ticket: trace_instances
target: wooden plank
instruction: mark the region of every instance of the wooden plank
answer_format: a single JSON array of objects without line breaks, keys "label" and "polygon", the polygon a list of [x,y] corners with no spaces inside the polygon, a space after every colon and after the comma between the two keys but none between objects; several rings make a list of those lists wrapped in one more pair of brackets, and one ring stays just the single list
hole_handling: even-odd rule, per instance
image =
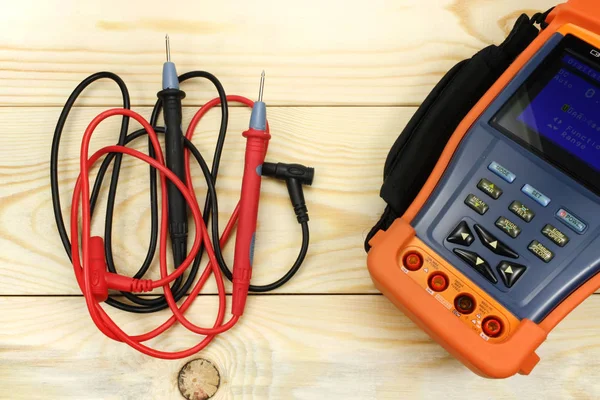
[{"label": "wooden plank", "polygon": [[[487,380],[474,375],[428,337],[381,296],[364,295],[360,296],[252,296],[241,323],[230,332],[221,335],[204,351],[192,358],[203,358],[215,364],[221,378],[221,384],[214,398],[332,399],[337,398],[375,399],[452,398],[501,399],[593,399],[600,397],[600,385],[594,372],[600,370],[599,321],[589,316],[600,314],[600,295],[589,299],[560,325],[540,348],[541,362],[529,377],[518,376],[505,380]],[[177,382],[179,371],[190,360],[164,361],[143,356],[123,345],[104,338],[90,320],[81,297],[68,298],[0,298],[0,398],[21,399],[59,398],[64,399],[180,399]],[[165,318],[164,314],[133,318],[119,314],[117,319],[128,332],[142,332],[156,325]],[[198,339],[176,328],[157,344],[162,348],[175,349],[190,346]],[[200,298],[190,314],[209,325],[207,303],[214,305],[215,296]]]},{"label": "wooden plank", "polygon": [[[364,237],[383,211],[383,202],[378,196],[384,159],[391,145],[414,111],[410,108],[304,108],[276,107],[268,109],[273,135],[267,159],[274,161],[299,162],[316,168],[314,186],[305,190],[310,215],[311,242],[310,253],[298,276],[281,290],[290,293],[341,293],[374,292],[365,264]],[[79,290],[55,228],[49,184],[49,156],[52,132],[60,111],[56,108],[18,108],[0,108],[5,134],[0,135],[0,172],[3,182],[0,198],[0,294],[78,294]],[[283,182],[264,180],[253,282],[267,283],[283,275],[296,257],[300,243],[300,232]],[[120,271],[132,275],[145,257],[150,225],[147,166],[126,158],[120,180],[114,230],[115,258]],[[249,110],[234,107],[231,111],[229,134],[222,160],[218,187],[221,222],[227,220],[239,195],[244,143],[241,133],[247,126]],[[102,108],[75,108],[69,120],[61,153],[60,177],[64,213],[68,210],[74,181],[78,173],[79,150],[82,133],[87,125]],[[200,124],[194,141],[210,163],[216,138],[220,113],[214,110]],[[115,144],[121,120],[114,118],[102,123],[92,146]],[[103,234],[103,208],[96,215],[94,233]],[[198,196],[203,199],[205,190],[201,179],[196,179]],[[194,110],[185,108],[185,127]],[[138,110],[148,117],[151,110],[145,108]],[[137,147],[143,149],[146,143],[143,139]],[[212,282],[206,290],[215,292]],[[193,172],[197,178],[200,172],[197,167]],[[233,259],[229,250],[226,259]]]},{"label": "wooden plank", "polygon": [[[62,105],[70,92],[83,78],[97,71],[110,70],[122,76],[129,86],[134,105],[153,105],[160,84],[161,66],[165,58],[163,39],[165,31],[171,33],[173,56],[181,72],[200,69],[209,71],[220,77],[229,93],[256,96],[259,72],[265,68],[268,74],[265,98],[272,104],[303,105],[414,105],[420,103],[432,87],[451,66],[491,43],[499,43],[505,38],[518,14],[544,11],[556,4],[556,0],[428,0],[370,1],[367,7],[363,1],[333,1],[307,0],[300,3],[265,0],[246,2],[179,2],[177,7],[166,7],[160,0],[149,0],[142,3],[106,0],[100,8],[96,3],[61,0],[49,2],[26,0],[5,4],[0,20],[0,105]],[[88,93],[84,105],[116,105],[120,96],[112,83],[102,83]],[[197,105],[214,95],[207,85],[186,85],[188,105]]]}]

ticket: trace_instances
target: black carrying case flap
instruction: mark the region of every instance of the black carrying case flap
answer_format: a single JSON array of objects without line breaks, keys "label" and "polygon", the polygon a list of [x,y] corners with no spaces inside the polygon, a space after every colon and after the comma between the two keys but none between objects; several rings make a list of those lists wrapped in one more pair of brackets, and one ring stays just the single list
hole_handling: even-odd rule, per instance
[{"label": "black carrying case flap", "polygon": [[460,62],[451,69],[434,88],[416,112],[391,148],[386,160],[384,170],[384,182],[379,195],[388,203],[381,218],[368,234],[365,243],[365,250],[369,250],[369,241],[378,231],[387,229],[393,221],[402,215],[410,205],[431,173],[449,139],[466,115],[516,58],[537,36],[539,31],[533,23],[542,23],[550,10],[543,14],[537,14],[531,19],[525,14],[521,15],[506,40],[500,46],[492,45],[480,51],[471,58]]}]

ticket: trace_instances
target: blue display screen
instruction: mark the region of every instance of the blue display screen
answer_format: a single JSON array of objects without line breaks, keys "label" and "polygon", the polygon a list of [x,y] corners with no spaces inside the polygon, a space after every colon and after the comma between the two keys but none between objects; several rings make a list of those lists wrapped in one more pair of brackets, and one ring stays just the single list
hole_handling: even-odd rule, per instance
[{"label": "blue display screen", "polygon": [[535,68],[489,122],[491,126],[512,140],[568,175],[600,196],[600,49],[572,35],[566,35],[558,44]]},{"label": "blue display screen", "polygon": [[539,134],[598,171],[600,170],[600,71],[590,67],[568,53],[564,53],[561,59],[562,64],[555,75],[520,114],[516,119]]}]

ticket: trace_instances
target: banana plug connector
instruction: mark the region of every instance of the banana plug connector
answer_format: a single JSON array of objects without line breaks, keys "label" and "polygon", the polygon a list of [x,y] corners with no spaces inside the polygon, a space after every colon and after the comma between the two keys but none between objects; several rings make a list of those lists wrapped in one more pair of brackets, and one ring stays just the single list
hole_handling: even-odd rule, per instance
[{"label": "banana plug connector", "polygon": [[273,177],[285,181],[293,208],[299,223],[308,222],[309,220],[308,212],[303,191],[303,185],[312,185],[314,177],[314,168],[298,164],[275,163],[265,162],[262,166],[262,176]]}]

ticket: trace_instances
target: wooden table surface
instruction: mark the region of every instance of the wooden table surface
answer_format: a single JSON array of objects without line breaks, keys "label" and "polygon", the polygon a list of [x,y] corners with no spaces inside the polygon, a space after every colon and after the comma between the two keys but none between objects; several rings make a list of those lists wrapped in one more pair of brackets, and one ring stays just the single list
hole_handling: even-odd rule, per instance
[{"label": "wooden table surface", "polygon": [[[203,375],[203,387],[216,398],[257,399],[425,399],[600,398],[600,296],[592,296],[560,325],[539,350],[542,360],[531,376],[492,381],[473,375],[405,317],[374,289],[365,266],[364,238],[384,207],[378,193],[386,152],[426,94],[450,67],[490,43],[501,43],[519,14],[548,9],[554,0],[459,0],[289,1],[271,0],[162,3],[156,0],[132,2],[106,0],[101,2],[23,0],[4,3],[0,17],[0,179],[0,399],[180,399],[179,372],[188,361],[199,358],[210,361],[218,373]],[[187,360],[165,361],[149,358],[103,336],[91,322],[54,225],[49,184],[49,152],[53,130],[62,105],[75,85],[94,71],[109,70],[122,76],[130,89],[134,109],[147,117],[160,85],[161,64],[164,60],[163,33],[171,34],[173,58],[180,72],[202,68],[220,77],[228,93],[255,97],[261,69],[268,71],[265,93],[273,136],[268,159],[303,163],[316,167],[314,186],[305,190],[311,218],[311,248],[302,270],[289,284],[272,294],[250,296],[243,320],[231,331],[219,336],[205,351]],[[295,257],[301,237],[283,184],[266,181],[261,201],[253,282],[264,283],[282,275]],[[149,225],[146,166],[126,160],[119,189],[115,231],[115,260],[123,272],[133,273],[145,254]],[[60,181],[65,211],[78,170],[78,150],[83,130],[99,111],[119,105],[119,93],[112,83],[99,83],[89,90],[70,116],[61,153]],[[230,128],[219,181],[221,220],[229,217],[239,192],[243,146],[241,134],[249,119],[248,109],[231,108]],[[128,333],[144,332],[166,318],[167,313],[139,316],[110,311]],[[218,124],[218,112],[211,112],[198,128],[195,142],[210,161]],[[188,314],[205,325],[211,322],[216,304],[215,285],[211,282]],[[215,92],[207,83],[186,83],[185,121]],[[168,349],[183,348],[199,339],[178,328],[152,344]],[[94,147],[115,143],[119,124],[116,119],[105,122],[93,142]],[[101,232],[102,218],[97,218],[93,230]]]}]

